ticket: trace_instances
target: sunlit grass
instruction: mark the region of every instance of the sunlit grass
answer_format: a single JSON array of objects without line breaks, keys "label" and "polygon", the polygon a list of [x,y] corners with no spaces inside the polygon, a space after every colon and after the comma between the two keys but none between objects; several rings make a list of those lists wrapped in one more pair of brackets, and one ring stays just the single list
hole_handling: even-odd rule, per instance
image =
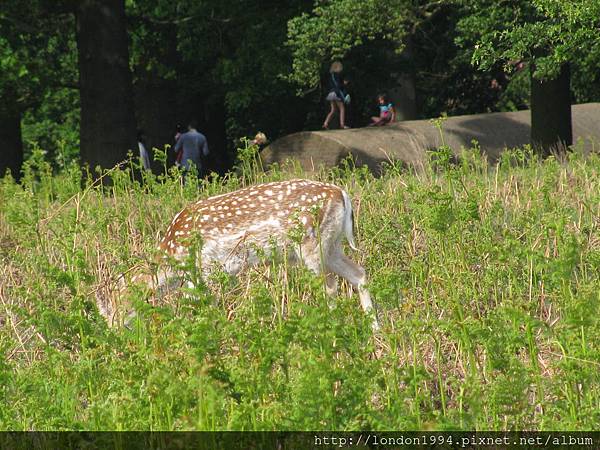
[{"label": "sunlit grass", "polygon": [[211,282],[219,285],[216,295],[200,286],[163,305],[147,306],[131,329],[109,330],[95,307],[95,291],[135,264],[151,258],[159,237],[175,213],[192,200],[234,190],[246,184],[304,176],[296,166],[262,172],[251,149],[243,149],[237,173],[200,180],[190,177],[184,186],[176,169],[163,176],[146,175],[143,182],[131,181],[132,164],[110,172],[111,184],[84,177],[76,165],[54,175],[38,150],[27,164],[21,185],[6,177],[0,184],[0,371],[0,429],[138,429],[259,430],[282,429],[594,429],[600,421],[600,157],[571,154],[566,161],[536,159],[526,150],[507,151],[497,165],[490,166],[473,148],[454,165],[443,147],[426,169],[417,172],[390,165],[379,179],[351,164],[308,176],[345,186],[354,200],[358,252],[351,256],[366,266],[382,323],[382,332],[374,337],[355,297],[332,300],[325,295],[323,280],[304,269],[272,264],[250,270],[236,279],[218,273]]}]

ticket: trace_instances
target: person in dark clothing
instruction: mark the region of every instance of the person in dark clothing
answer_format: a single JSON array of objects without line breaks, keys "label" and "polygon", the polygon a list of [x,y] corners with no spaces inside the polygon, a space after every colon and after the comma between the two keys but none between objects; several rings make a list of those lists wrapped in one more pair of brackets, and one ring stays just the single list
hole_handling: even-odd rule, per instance
[{"label": "person in dark clothing", "polygon": [[345,104],[350,100],[345,90],[347,83],[342,74],[343,68],[341,62],[335,60],[330,67],[328,85],[329,83],[329,91],[326,99],[330,104],[330,110],[323,124],[324,129],[329,129],[329,123],[336,111],[336,109],[339,110],[340,128],[349,128],[345,123]]},{"label": "person in dark clothing", "polygon": [[190,169],[190,164],[193,163],[200,174],[201,168],[201,156],[208,156],[209,151],[206,137],[197,131],[195,123],[191,122],[186,133],[181,134],[175,146],[175,151],[178,152],[181,148],[183,151],[181,161],[181,168],[186,171]]}]

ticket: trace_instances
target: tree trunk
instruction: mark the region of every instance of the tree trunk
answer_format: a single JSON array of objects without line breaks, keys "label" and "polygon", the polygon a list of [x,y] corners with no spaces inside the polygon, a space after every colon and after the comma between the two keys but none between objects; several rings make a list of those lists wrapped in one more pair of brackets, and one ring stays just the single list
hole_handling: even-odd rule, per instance
[{"label": "tree trunk", "polygon": [[21,168],[23,161],[23,150],[21,132],[21,113],[0,108],[0,178],[4,176],[8,168],[14,178],[19,179]]},{"label": "tree trunk", "polygon": [[[169,80],[164,80],[145,72],[134,84],[134,96],[136,111],[136,116],[139,129],[144,132],[148,151],[155,147],[163,150],[166,143],[174,147],[174,137],[176,133],[176,126],[179,122],[183,127],[187,125],[184,120],[178,120],[177,115],[178,111],[175,93],[177,85]],[[175,153],[172,147],[168,153],[169,166],[175,163]],[[154,172],[160,172],[162,168],[158,163],[152,162]]]},{"label": "tree trunk", "polygon": [[400,73],[396,74],[397,86],[390,91],[390,95],[393,99],[397,114],[397,120],[414,120],[418,118],[420,113],[417,96],[417,77],[414,60],[415,46],[413,36],[409,35],[406,37],[405,48],[400,59],[403,63],[401,65],[402,69]]},{"label": "tree trunk", "polygon": [[[166,79],[154,70],[149,70],[146,64],[142,63],[135,67],[133,72],[134,78],[133,87],[135,111],[138,127],[145,135],[147,149],[153,154],[153,147],[163,150],[168,143],[171,147],[167,154],[167,166],[171,166],[175,163],[174,138],[178,124],[185,128],[189,120],[186,113],[183,113],[178,102],[179,87],[176,79]],[[177,29],[169,24],[158,24],[150,22],[144,24],[153,35],[161,36],[159,46],[146,48],[145,51],[152,54],[168,67],[181,67],[182,63],[177,50]],[[153,170],[157,173],[164,171],[164,167],[160,163],[153,161]]]},{"label": "tree trunk", "polygon": [[[570,79],[570,67],[566,64],[561,67],[559,75],[554,80],[538,80],[531,76],[531,143],[542,155],[547,156],[553,151],[561,152],[573,143],[572,132]],[[533,65],[530,72],[534,71]]]},{"label": "tree trunk", "polygon": [[226,135],[226,124],[227,116],[225,106],[225,102],[223,97],[215,97],[205,103],[204,124],[204,133],[207,138],[211,152],[205,161],[205,165],[203,169],[205,175],[213,171],[223,174],[233,166],[234,158],[231,154],[227,152]]},{"label": "tree trunk", "polygon": [[128,150],[133,150],[137,155],[136,130],[133,103],[132,80],[129,64],[128,41],[126,30],[125,7],[124,0],[82,0],[76,12],[77,28],[77,37],[81,106],[81,130],[80,134],[81,148],[80,153],[82,162],[89,164],[93,170],[97,165],[108,169],[126,158]]},{"label": "tree trunk", "polygon": [[412,72],[401,74],[398,78],[398,87],[394,88],[390,90],[390,97],[394,100],[394,104],[397,112],[397,120],[414,120],[419,117],[419,113],[417,101],[416,78]]}]

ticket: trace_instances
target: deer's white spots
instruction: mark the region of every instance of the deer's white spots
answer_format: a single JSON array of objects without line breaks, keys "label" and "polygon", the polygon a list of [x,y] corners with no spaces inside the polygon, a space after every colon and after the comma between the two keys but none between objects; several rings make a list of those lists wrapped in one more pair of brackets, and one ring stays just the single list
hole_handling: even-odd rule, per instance
[{"label": "deer's white spots", "polygon": [[[352,206],[348,195],[337,186],[308,180],[288,180],[244,188],[237,191],[199,200],[190,207],[182,209],[174,218],[159,246],[166,255],[180,259],[187,255],[190,243],[185,238],[193,233],[200,235],[202,242],[200,260],[202,273],[208,273],[216,265],[233,275],[245,267],[257,264],[263,259],[262,255],[272,255],[274,250],[282,254],[290,255],[291,262],[302,262],[315,273],[321,273],[323,268],[344,278],[357,288],[363,309],[368,312],[373,308],[368,291],[364,287],[367,281],[364,269],[344,256],[340,237],[345,235],[351,247],[355,248],[352,233]],[[176,277],[182,275],[166,269],[158,276],[132,277],[132,280],[139,280],[158,293]],[[300,244],[291,242],[289,232],[300,227],[304,237]],[[318,220],[311,215],[317,201],[320,207]],[[373,327],[377,328],[377,321],[373,320]],[[284,250],[290,244],[289,252]]]}]

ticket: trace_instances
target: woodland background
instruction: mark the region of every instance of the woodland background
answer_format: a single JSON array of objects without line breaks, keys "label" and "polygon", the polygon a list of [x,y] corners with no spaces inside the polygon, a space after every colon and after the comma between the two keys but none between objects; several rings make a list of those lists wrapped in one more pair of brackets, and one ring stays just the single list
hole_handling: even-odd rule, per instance
[{"label": "woodland background", "polygon": [[186,0],[1,0],[0,19],[0,173],[9,169],[17,177],[23,160],[37,144],[57,168],[78,157],[85,165],[109,167],[126,158],[127,150],[136,148],[136,130],[145,130],[148,148],[172,144],[176,126],[196,117],[213,150],[207,168],[222,173],[231,167],[238,138],[262,130],[271,139],[296,131],[320,128],[326,109],[323,79],[332,60],[343,59],[353,101],[349,114],[352,127],[364,126],[375,112],[375,95],[385,91],[396,101],[400,119],[408,119],[532,108],[532,140],[547,146],[559,140],[570,143],[570,104],[600,100],[600,40],[598,30],[600,4],[594,0],[563,1],[419,0],[285,0],[192,1]]}]

